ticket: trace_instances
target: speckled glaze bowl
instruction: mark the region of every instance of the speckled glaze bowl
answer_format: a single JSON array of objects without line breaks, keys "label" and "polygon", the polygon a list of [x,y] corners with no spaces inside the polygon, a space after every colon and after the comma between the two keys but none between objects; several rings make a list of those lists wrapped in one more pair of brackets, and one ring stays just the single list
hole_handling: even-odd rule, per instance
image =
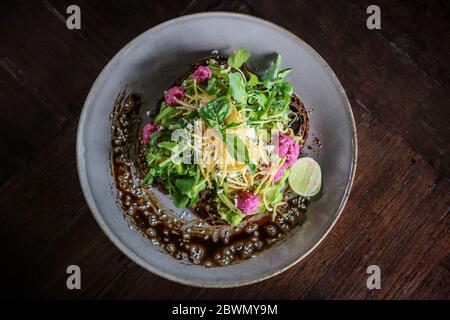
[{"label": "speckled glaze bowl", "polygon": [[[344,90],[328,65],[310,46],[291,33],[271,23],[249,16],[239,14],[216,12],[190,15],[168,21],[149,30],[126,45],[106,66],[94,84],[86,100],[79,123],[77,142],[77,158],[79,177],[86,201],[99,225],[114,244],[131,259],[144,268],[162,277],[184,284],[202,287],[232,287],[250,284],[279,274],[304,258],[322,241],[336,222],[348,198],[356,168],[357,149],[356,130],[350,105]],[[322,191],[309,206],[306,223],[295,230],[282,242],[255,257],[227,267],[211,268],[183,263],[161,252],[142,235],[129,227],[112,191],[114,183],[110,172],[109,159],[111,121],[110,116],[116,98],[125,88],[142,93],[145,106],[155,106],[163,91],[172,84],[175,79],[184,73],[195,59],[206,56],[215,49],[225,54],[242,47],[246,48],[253,54],[248,64],[257,71],[266,68],[275,51],[282,55],[282,67],[291,67],[295,70],[287,78],[294,86],[294,91],[299,94],[311,111],[311,137],[317,136],[324,147],[308,151],[321,165],[323,176]]]}]

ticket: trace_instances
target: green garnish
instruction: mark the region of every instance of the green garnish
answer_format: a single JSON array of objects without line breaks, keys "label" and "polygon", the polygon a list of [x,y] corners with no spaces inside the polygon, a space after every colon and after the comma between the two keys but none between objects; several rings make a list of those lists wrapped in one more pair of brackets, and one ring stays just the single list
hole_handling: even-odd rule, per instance
[{"label": "green garnish", "polygon": [[235,101],[242,104],[246,104],[247,102],[247,94],[245,86],[245,81],[242,75],[238,72],[234,72],[229,75],[229,93]]},{"label": "green garnish", "polygon": [[249,59],[250,55],[249,51],[245,48],[241,48],[230,55],[228,59],[228,65],[236,69],[238,69]]},{"label": "green garnish", "polygon": [[[166,99],[154,121],[162,129],[152,133],[146,145],[146,156],[148,171],[144,181],[148,184],[158,182],[166,188],[177,207],[192,207],[198,203],[204,190],[209,188],[213,195],[211,205],[215,205],[218,213],[224,220],[233,225],[239,224],[245,216],[237,204],[239,192],[244,191],[258,197],[260,201],[254,214],[276,210],[276,205],[283,201],[283,193],[288,179],[293,190],[307,196],[315,194],[321,186],[316,184],[320,177],[320,169],[300,161],[293,168],[285,170],[282,178],[275,182],[273,178],[275,172],[271,169],[281,167],[283,159],[273,154],[266,158],[270,163],[264,162],[259,155],[261,151],[255,140],[243,130],[263,130],[269,133],[273,130],[289,134],[299,141],[300,137],[296,136],[290,126],[292,120],[290,106],[293,86],[284,79],[293,70],[289,69],[280,70],[281,58],[279,54],[261,77],[243,67],[250,57],[249,51],[243,48],[233,52],[225,62],[220,59],[209,59],[202,68],[210,74],[205,78],[196,78],[194,73],[188,76],[176,90],[184,92],[183,99],[174,102]],[[217,140],[219,148],[211,148],[212,142],[206,142],[201,138],[199,146],[197,128],[218,131]],[[171,141],[175,129],[182,133],[179,141]],[[212,163],[204,160],[211,160],[216,156],[223,157]],[[183,157],[186,153],[192,155],[187,163]]]}]

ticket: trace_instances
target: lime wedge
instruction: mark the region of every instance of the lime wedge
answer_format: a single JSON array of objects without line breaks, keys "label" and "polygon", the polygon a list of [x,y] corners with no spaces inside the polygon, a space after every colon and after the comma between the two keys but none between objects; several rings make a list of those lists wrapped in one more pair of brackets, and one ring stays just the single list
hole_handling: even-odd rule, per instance
[{"label": "lime wedge", "polygon": [[289,184],[293,191],[298,194],[305,197],[311,197],[319,193],[321,186],[321,170],[319,164],[313,159],[308,157],[304,157],[297,160],[295,164],[292,167],[288,179]]}]

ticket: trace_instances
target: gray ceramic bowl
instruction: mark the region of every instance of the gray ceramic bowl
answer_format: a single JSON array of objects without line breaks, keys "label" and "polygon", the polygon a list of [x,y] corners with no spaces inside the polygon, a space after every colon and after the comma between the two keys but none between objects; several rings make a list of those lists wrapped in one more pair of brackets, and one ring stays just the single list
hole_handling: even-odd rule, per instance
[{"label": "gray ceramic bowl", "polygon": [[[355,124],[349,103],[344,91],[334,73],[322,58],[307,44],[291,33],[269,22],[245,15],[218,12],[189,15],[166,22],[149,30],[126,45],[106,66],[94,84],[85,103],[79,123],[77,142],[77,156],[79,176],[86,201],[99,225],[115,245],[130,258],[144,268],[162,277],[185,284],[204,287],[229,287],[245,285],[266,279],[282,272],[301,260],[321,242],[336,222],[348,198],[355,172],[357,151]],[[113,181],[109,170],[110,116],[116,97],[125,88],[143,93],[145,106],[154,106],[164,90],[178,77],[186,71],[193,60],[208,55],[214,48],[225,54],[242,47],[247,48],[253,54],[249,64],[258,70],[265,68],[274,51],[281,54],[283,68],[288,66],[294,69],[288,79],[294,86],[294,90],[313,111],[311,117],[312,133],[320,138],[323,148],[311,155],[320,163],[323,173],[323,185],[321,194],[308,208],[307,221],[303,226],[294,230],[286,240],[253,258],[228,267],[210,268],[182,263],[153,247],[145,237],[130,228],[116,202],[112,189]]]}]

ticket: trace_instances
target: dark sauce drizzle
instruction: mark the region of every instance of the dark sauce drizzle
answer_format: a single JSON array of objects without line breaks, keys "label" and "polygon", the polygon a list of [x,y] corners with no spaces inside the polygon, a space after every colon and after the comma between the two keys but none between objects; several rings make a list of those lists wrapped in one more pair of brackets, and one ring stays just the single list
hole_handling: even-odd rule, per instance
[{"label": "dark sauce drizzle", "polygon": [[[118,203],[123,210],[126,219],[131,221],[130,227],[135,226],[155,245],[161,250],[182,261],[209,267],[227,266],[249,258],[281,241],[293,229],[305,221],[307,200],[298,196],[291,192],[286,192],[284,200],[288,203],[284,215],[278,214],[273,220],[269,214],[256,215],[245,220],[237,227],[225,225],[215,226],[209,224],[199,217],[189,221],[169,210],[154,196],[154,188],[143,183],[143,175],[139,152],[139,134],[140,120],[139,113],[142,103],[140,95],[134,93],[128,94],[124,92],[117,99],[111,117],[112,121],[111,140],[111,167],[114,178]],[[184,212],[189,216],[193,213]]]}]

